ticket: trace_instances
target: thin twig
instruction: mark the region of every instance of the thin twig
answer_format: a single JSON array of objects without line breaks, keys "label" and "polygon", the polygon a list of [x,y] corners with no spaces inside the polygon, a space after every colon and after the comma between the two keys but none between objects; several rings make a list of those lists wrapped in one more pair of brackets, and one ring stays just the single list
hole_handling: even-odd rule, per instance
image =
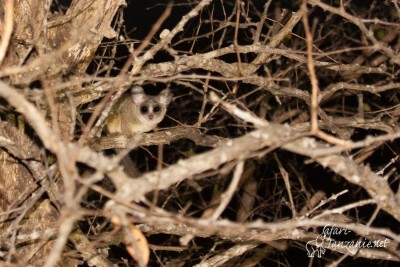
[{"label": "thin twig", "polygon": [[243,172],[244,162],[242,161],[236,165],[233,176],[232,180],[227,190],[221,196],[220,204],[218,206],[215,210],[210,218],[210,220],[217,220],[218,218],[226,208],[231,200],[235,191],[236,191],[241,177]]},{"label": "thin twig", "polygon": [[303,23],[306,37],[307,51],[307,65],[311,82],[311,87],[312,85],[311,92],[312,90],[311,99],[311,133],[316,135],[319,130],[318,123],[318,95],[319,91],[318,80],[316,75],[315,70],[313,59],[313,40],[312,36],[308,22],[307,9],[307,0],[303,0],[301,7],[303,10]]}]

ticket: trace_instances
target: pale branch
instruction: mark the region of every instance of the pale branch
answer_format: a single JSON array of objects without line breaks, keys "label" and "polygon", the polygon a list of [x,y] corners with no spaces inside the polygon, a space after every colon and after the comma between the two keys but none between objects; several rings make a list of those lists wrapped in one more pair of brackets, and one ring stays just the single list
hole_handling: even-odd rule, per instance
[{"label": "pale branch", "polygon": [[[146,146],[162,144],[169,144],[172,142],[182,139],[188,139],[194,142],[197,146],[212,147],[217,147],[228,139],[221,137],[213,135],[207,135],[202,133],[199,129],[187,127],[176,127],[178,128],[173,128],[155,132],[153,133],[145,133],[140,135],[140,141],[137,142],[137,146]],[[130,142],[129,138],[123,135],[113,134],[113,135],[101,137],[102,138],[94,138],[90,140],[89,145],[94,151],[99,151],[108,149],[123,148],[127,148]]]},{"label": "pale branch", "polygon": [[218,266],[224,266],[225,263],[234,258],[240,256],[246,252],[260,245],[260,243],[256,242],[247,242],[245,243],[239,243],[230,248],[225,251],[220,253],[197,264],[193,267],[199,267]]},{"label": "pale branch", "polygon": [[[325,129],[332,130],[331,124],[340,129],[346,129],[352,131],[357,128],[361,129],[370,130],[379,130],[386,133],[391,134],[396,134],[398,126],[381,120],[380,118],[364,119],[357,117],[351,116],[353,117],[329,117],[331,122],[329,125],[325,120],[321,120],[318,122],[320,129]],[[299,124],[291,125],[295,130],[300,131],[308,131],[310,128],[310,123],[308,122]],[[388,138],[385,140],[389,140],[392,138]]]},{"label": "pale branch", "polygon": [[[14,23],[13,16],[13,12],[14,4],[13,0],[5,0],[4,5],[4,19],[5,17],[4,30],[2,26],[0,29],[2,33],[2,37],[0,43],[0,67],[2,64],[3,60],[5,57],[9,43],[12,34]],[[1,21],[0,24],[1,26]]]},{"label": "pale branch", "polygon": [[[371,249],[361,249],[358,254],[352,254],[355,256],[374,259],[390,259],[394,261],[400,261],[400,256],[396,250],[396,245],[400,240],[400,238],[394,233],[385,229],[371,227],[350,221],[342,222],[339,216],[326,216],[318,220],[314,219],[294,219],[269,223],[260,221],[252,223],[239,223],[223,220],[213,221],[209,219],[197,218],[178,217],[164,212],[146,213],[136,210],[129,210],[128,212],[144,223],[136,226],[142,231],[147,234],[159,234],[159,233],[176,235],[180,236],[191,235],[204,238],[214,236],[224,240],[252,241],[256,241],[273,245],[275,241],[286,240],[293,240],[306,241],[315,240],[319,235],[311,232],[309,228],[318,227],[323,227],[327,225],[334,225],[339,228],[347,229],[361,236],[368,236],[368,240],[380,242],[386,239],[390,245],[392,243],[395,245],[386,247],[387,250]],[[324,247],[344,254],[348,253],[346,247],[342,246],[331,247],[327,246]],[[371,233],[375,234],[372,237]]]},{"label": "pale branch", "polygon": [[389,213],[398,220],[400,220],[400,211],[399,206],[400,201],[395,195],[386,181],[374,173],[367,167],[356,164],[351,158],[338,155],[319,156],[315,154],[318,151],[322,151],[329,148],[329,145],[308,137],[301,137],[301,135],[289,127],[275,124],[270,124],[260,129],[249,133],[241,137],[228,141],[217,148],[205,153],[183,160],[160,171],[151,172],[147,173],[135,180],[126,180],[116,194],[116,199],[128,203],[134,200],[138,201],[146,194],[156,189],[161,190],[167,189],[171,185],[187,179],[193,179],[196,175],[208,170],[217,169],[223,164],[235,160],[243,160],[260,155],[262,150],[268,147],[279,147],[297,154],[308,156],[325,167],[329,167],[333,171],[339,174],[351,183],[358,185],[364,188],[382,209]]},{"label": "pale branch", "polygon": [[[147,64],[143,69],[140,74],[146,76],[158,77],[163,76],[168,76],[194,69],[202,69],[216,72],[227,78],[238,76],[238,72],[237,63],[227,63],[224,61],[216,58],[229,54],[232,54],[236,52],[235,48],[232,46],[228,46],[223,48],[202,54],[176,57],[178,58],[171,62],[157,63]],[[272,48],[270,46],[258,44],[252,44],[254,45],[240,46],[237,47],[237,51],[242,54],[253,53],[261,54],[267,56],[279,55],[296,61],[305,64],[307,63],[307,58],[303,55],[304,53],[295,50]],[[382,67],[368,67],[351,64],[340,63],[314,60],[315,67],[323,68],[339,72],[353,71],[360,74],[371,73],[376,73],[385,74],[386,70]],[[267,57],[263,61],[255,63],[241,63],[244,71],[241,76],[251,76],[257,71],[259,67],[266,63],[270,59]]]},{"label": "pale branch", "polygon": [[338,82],[340,83],[335,83],[331,84],[327,87],[320,93],[319,98],[320,103],[323,103],[330,99],[331,96],[335,93],[340,90],[350,90],[368,92],[378,95],[378,94],[386,91],[400,89],[400,83],[392,82],[385,84],[381,85],[365,84],[357,84],[345,82]]}]

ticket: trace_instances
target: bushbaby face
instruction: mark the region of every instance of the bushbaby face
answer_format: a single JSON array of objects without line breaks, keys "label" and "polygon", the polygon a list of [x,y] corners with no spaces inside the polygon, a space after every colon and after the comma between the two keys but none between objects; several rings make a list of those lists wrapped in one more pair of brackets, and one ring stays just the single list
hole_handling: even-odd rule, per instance
[{"label": "bushbaby face", "polygon": [[131,89],[131,94],[132,100],[134,104],[133,108],[136,115],[138,121],[143,124],[147,124],[153,128],[160,122],[162,121],[165,116],[167,108],[172,99],[172,95],[168,89],[163,90],[159,95],[155,96],[146,95],[141,87],[136,86]]}]

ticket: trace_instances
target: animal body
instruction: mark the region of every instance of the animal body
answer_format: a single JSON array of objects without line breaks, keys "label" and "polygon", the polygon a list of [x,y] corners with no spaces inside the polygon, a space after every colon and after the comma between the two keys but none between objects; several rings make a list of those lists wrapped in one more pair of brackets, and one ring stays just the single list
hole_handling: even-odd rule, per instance
[{"label": "animal body", "polygon": [[[139,86],[134,86],[130,91],[122,96],[115,104],[108,119],[107,126],[109,133],[118,133],[123,134],[128,137],[132,137],[133,135],[151,131],[164,119],[167,108],[172,99],[172,94],[169,89],[162,90],[159,95],[153,96],[145,94],[143,88]],[[124,171],[131,177],[136,177],[140,175],[135,163],[128,154],[121,160],[120,164],[124,167]]]},{"label": "animal body", "polygon": [[164,89],[158,96],[153,96],[145,94],[143,88],[139,86],[133,86],[128,94],[123,95],[115,105],[108,119],[108,131],[111,133],[121,133],[127,136],[131,136],[138,133],[148,132],[152,130],[164,119],[167,108],[172,99],[172,95],[169,89]]}]

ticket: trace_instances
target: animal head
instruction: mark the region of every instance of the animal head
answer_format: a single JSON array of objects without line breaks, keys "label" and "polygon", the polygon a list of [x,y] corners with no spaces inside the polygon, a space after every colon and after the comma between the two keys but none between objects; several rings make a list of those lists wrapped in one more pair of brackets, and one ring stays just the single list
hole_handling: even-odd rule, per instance
[{"label": "animal head", "polygon": [[165,116],[167,108],[172,99],[172,95],[169,89],[164,89],[160,94],[156,96],[146,95],[142,87],[138,86],[134,86],[131,90],[131,96],[134,104],[133,108],[137,118],[142,124],[148,124],[155,125],[162,121]]}]

